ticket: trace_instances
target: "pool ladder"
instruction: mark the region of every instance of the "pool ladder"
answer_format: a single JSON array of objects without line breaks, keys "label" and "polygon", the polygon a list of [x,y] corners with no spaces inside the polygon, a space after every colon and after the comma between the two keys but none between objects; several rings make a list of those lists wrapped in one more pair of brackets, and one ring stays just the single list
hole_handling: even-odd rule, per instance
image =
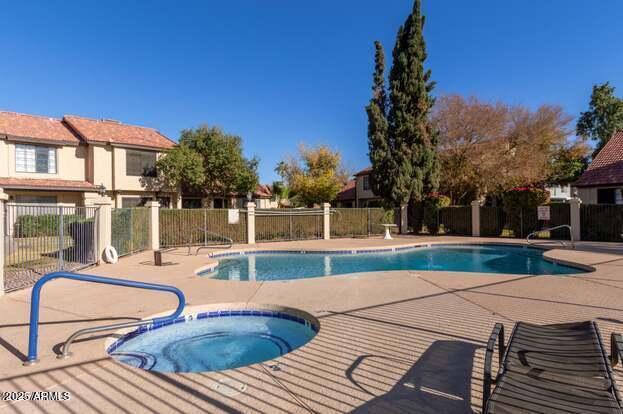
[{"label": "pool ladder", "polygon": [[[198,228],[191,229],[188,240],[188,255],[191,255],[192,246],[193,234],[200,231],[204,233],[204,237],[203,244],[198,247],[195,253],[196,256],[202,248],[204,249],[222,246],[227,249],[233,247],[233,239],[218,233],[212,232],[200,227],[196,227]],[[213,244],[213,245],[208,244],[208,235],[218,239],[214,241],[220,241],[224,243]]]},{"label": "pool ladder", "polygon": [[22,364],[25,366],[35,365],[38,361],[38,338],[39,316],[40,292],[44,284],[52,280],[61,278],[95,283],[150,290],[166,292],[176,294],[178,301],[178,305],[176,310],[170,315],[151,319],[120,323],[81,329],[71,334],[67,340],[63,344],[61,352],[56,357],[60,359],[67,358],[72,355],[69,351],[71,344],[79,337],[87,334],[138,326],[149,325],[171,322],[181,315],[185,306],[185,297],[182,291],[173,286],[149,283],[91,275],[82,274],[67,272],[54,272],[44,276],[36,282],[32,290],[29,329],[29,338],[28,355],[27,360]]},{"label": "pool ladder", "polygon": [[[563,228],[567,228],[570,233],[570,244],[571,248],[575,249],[575,243],[574,243],[572,227],[569,225],[560,225],[536,231],[529,234],[526,238],[526,242],[532,246],[531,237],[532,237],[542,232],[550,231],[559,229]],[[559,243],[566,248],[567,244],[562,240],[553,240]]]}]

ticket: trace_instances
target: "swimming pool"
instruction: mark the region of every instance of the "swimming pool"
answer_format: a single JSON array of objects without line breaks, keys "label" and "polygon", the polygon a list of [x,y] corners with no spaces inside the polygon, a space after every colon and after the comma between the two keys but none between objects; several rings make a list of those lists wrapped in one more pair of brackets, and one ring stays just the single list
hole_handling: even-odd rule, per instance
[{"label": "swimming pool", "polygon": [[404,248],[394,251],[357,253],[343,252],[335,253],[295,252],[249,253],[217,257],[219,264],[214,270],[200,273],[200,275],[222,280],[261,281],[286,280],[338,275],[351,273],[398,270],[428,270],[528,275],[558,275],[584,273],[586,270],[549,261],[543,257],[543,250],[521,246],[497,245],[433,245],[428,246]]},{"label": "swimming pool", "polygon": [[173,323],[164,325],[140,328],[125,335],[110,345],[107,350],[111,357],[122,363],[145,370],[163,372],[197,372],[216,371],[240,367],[273,359],[286,354],[310,341],[317,334],[318,326],[314,321],[289,312],[279,311],[247,309],[229,309],[197,313],[179,318]]}]

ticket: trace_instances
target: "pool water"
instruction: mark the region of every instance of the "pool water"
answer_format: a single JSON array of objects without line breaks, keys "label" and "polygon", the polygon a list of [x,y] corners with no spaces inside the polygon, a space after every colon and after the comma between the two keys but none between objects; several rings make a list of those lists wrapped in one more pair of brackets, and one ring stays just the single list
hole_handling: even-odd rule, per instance
[{"label": "pool water", "polygon": [[557,275],[585,273],[583,269],[554,263],[543,258],[543,250],[518,246],[484,245],[440,245],[428,247],[421,247],[392,252],[360,253],[356,254],[314,253],[268,253],[249,254],[219,258],[219,264],[214,271],[202,273],[203,276],[225,280],[247,280],[268,281],[298,279],[363,272],[402,270],[421,270],[471,272],[526,275]]},{"label": "pool water", "polygon": [[300,318],[277,312],[245,311],[246,315],[231,316],[231,312],[242,313],[241,311],[227,311],[227,314],[215,312],[216,316],[199,318],[191,321],[183,321],[139,333],[134,332],[115,342],[109,349],[109,353],[114,359],[134,367],[152,371],[167,372],[198,372],[215,371],[240,367],[276,358],[288,353],[310,341],[316,334],[317,329],[308,322]]}]

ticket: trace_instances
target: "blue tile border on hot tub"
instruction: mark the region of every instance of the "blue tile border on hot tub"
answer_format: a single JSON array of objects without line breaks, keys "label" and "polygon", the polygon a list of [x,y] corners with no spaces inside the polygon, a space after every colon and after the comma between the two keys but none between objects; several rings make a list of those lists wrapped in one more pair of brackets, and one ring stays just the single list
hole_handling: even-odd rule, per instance
[{"label": "blue tile border on hot tub", "polygon": [[304,318],[280,311],[263,310],[253,309],[224,309],[226,310],[209,311],[201,312],[179,317],[171,321],[151,323],[147,323],[124,335],[111,344],[107,350],[109,354],[113,352],[127,341],[145,333],[171,325],[183,322],[189,322],[193,320],[197,320],[214,318],[238,316],[267,317],[277,318],[292,321],[309,327],[317,334],[320,328],[312,322]]}]

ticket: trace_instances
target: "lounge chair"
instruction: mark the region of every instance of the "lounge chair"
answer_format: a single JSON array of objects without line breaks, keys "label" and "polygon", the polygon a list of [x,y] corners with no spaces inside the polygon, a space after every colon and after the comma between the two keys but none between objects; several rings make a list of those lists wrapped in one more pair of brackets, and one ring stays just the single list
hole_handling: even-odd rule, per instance
[{"label": "lounge chair", "polygon": [[[488,342],[485,356],[483,402],[483,413],[510,413],[623,413],[623,401],[615,383],[612,367],[623,360],[623,337],[619,334],[611,334],[611,357],[609,360],[596,323],[592,321],[549,325],[538,325],[521,322],[515,324],[506,348],[504,344],[504,325],[496,324]],[[498,374],[493,379],[491,366],[496,341],[498,345],[500,366]],[[491,384],[496,385],[491,395]]]}]

